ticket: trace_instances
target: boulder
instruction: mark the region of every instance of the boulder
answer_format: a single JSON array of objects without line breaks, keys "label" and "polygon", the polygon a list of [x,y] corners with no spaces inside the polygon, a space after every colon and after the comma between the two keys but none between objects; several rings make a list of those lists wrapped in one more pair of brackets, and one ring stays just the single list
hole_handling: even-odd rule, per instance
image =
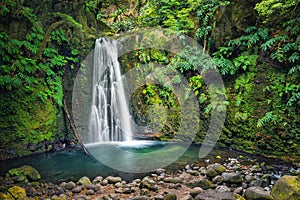
[{"label": "boulder", "polygon": [[163,180],[164,182],[169,183],[182,183],[182,179],[178,177],[165,177]]},{"label": "boulder", "polygon": [[224,185],[220,185],[216,187],[216,190],[220,192],[229,192],[232,190],[230,188]]},{"label": "boulder", "polygon": [[165,195],[163,199],[164,200],[177,200],[177,198],[176,194],[172,193],[169,193]]},{"label": "boulder", "polygon": [[13,196],[12,198],[11,195],[3,194],[5,193],[0,193],[0,199],[10,200],[14,200]]},{"label": "boulder", "polygon": [[201,178],[194,180],[187,183],[187,187],[188,186],[192,188],[196,187],[200,187],[205,190],[212,188],[213,184],[212,186],[212,182],[207,179]]},{"label": "boulder", "polygon": [[190,191],[190,195],[193,197],[194,197],[203,192],[203,189],[200,187],[195,187]]},{"label": "boulder", "polygon": [[238,194],[234,193],[233,196],[233,200],[245,200],[245,198]]},{"label": "boulder", "polygon": [[259,187],[251,187],[247,188],[245,192],[245,196],[247,200],[273,200],[273,198],[270,193],[269,191],[264,191],[263,188]]},{"label": "boulder", "polygon": [[58,196],[56,195],[52,196],[51,199],[52,200],[66,200],[67,198],[65,194],[62,194]]},{"label": "boulder", "polygon": [[107,180],[109,184],[114,184],[118,182],[122,182],[122,181],[121,177],[117,177],[109,176],[105,179]]},{"label": "boulder", "polygon": [[224,173],[226,172],[222,173],[222,177],[224,182],[229,183],[233,183],[237,184],[238,183],[242,183],[243,181],[243,180],[242,176],[238,173]]},{"label": "boulder", "polygon": [[79,185],[83,185],[86,186],[92,184],[89,178],[85,176],[85,177],[80,178],[78,182]]},{"label": "boulder", "polygon": [[93,181],[94,184],[100,183],[101,184],[103,180],[103,177],[101,176],[97,176]]},{"label": "boulder", "polygon": [[204,192],[199,194],[193,199],[198,200],[232,200],[233,198],[233,193],[229,192],[220,192],[215,190],[209,189],[210,190],[202,191]]},{"label": "boulder", "polygon": [[14,198],[12,199],[21,200],[22,200],[26,198],[26,193],[24,188],[17,186],[12,186],[14,187],[10,187],[8,190],[8,193]]},{"label": "boulder", "polygon": [[208,164],[206,171],[206,175],[209,177],[213,177],[217,175],[221,174],[226,171],[226,168],[222,165],[218,163],[213,164],[209,165]]},{"label": "boulder", "polygon": [[141,188],[145,188],[153,191],[157,191],[158,189],[158,185],[157,187],[156,182],[150,179],[148,178],[150,177],[146,177],[141,181],[140,186]]},{"label": "boulder", "polygon": [[271,195],[273,196],[275,200],[287,199],[292,200],[300,199],[300,178],[296,176],[292,176],[286,175],[277,180],[276,182],[273,188],[272,187]]},{"label": "boulder", "polygon": [[32,181],[36,181],[40,179],[41,177],[39,173],[36,169],[31,166],[27,165],[24,165],[24,166],[17,168],[10,169],[6,175],[8,177],[14,177],[14,180],[21,182],[26,181],[24,182]]},{"label": "boulder", "polygon": [[66,182],[65,187],[66,189],[71,190],[76,187],[76,184],[73,182],[71,181],[67,183]]}]

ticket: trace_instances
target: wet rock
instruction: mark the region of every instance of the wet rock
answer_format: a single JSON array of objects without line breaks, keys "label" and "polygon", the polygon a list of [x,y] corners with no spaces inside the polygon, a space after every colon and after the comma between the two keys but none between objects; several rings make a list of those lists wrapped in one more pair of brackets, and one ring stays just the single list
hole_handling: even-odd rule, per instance
[{"label": "wet rock", "polygon": [[84,195],[77,195],[79,196],[74,196],[74,198],[72,199],[77,200],[89,200],[90,198],[88,196]]},{"label": "wet rock", "polygon": [[282,177],[277,181],[272,189],[271,193],[275,200],[286,199],[300,199],[300,178],[296,176],[292,176],[286,175]]},{"label": "wet rock", "polygon": [[68,197],[64,194],[59,194],[61,195],[53,195],[51,198],[51,200],[66,200],[67,198]]},{"label": "wet rock", "polygon": [[86,191],[87,196],[88,195],[94,195],[95,192],[93,191],[95,190],[89,189]]},{"label": "wet rock", "polygon": [[65,187],[67,183],[65,182],[61,182],[60,185],[61,187],[65,188]]},{"label": "wet rock", "polygon": [[246,175],[244,179],[246,180],[243,180],[247,183],[251,183],[250,182],[255,180],[255,178],[254,177],[250,175]]},{"label": "wet rock", "polygon": [[169,183],[182,183],[182,179],[178,177],[165,177],[163,180],[164,182]]},{"label": "wet rock", "polygon": [[122,181],[121,177],[117,177],[109,176],[105,179],[107,180],[109,184],[116,184],[118,182],[122,182]]},{"label": "wet rock", "polygon": [[109,194],[109,197],[114,200],[119,200],[120,199],[120,195],[118,194]]},{"label": "wet rock", "polygon": [[179,184],[170,183],[168,186],[169,189],[178,189],[182,187],[181,184],[177,183]]},{"label": "wet rock", "polygon": [[98,183],[101,184],[103,180],[103,177],[101,176],[97,176],[97,177],[93,179],[93,183],[96,184]]},{"label": "wet rock", "polygon": [[8,177],[13,177],[15,181],[19,182],[36,181],[40,179],[41,177],[38,171],[34,168],[28,165],[25,165],[19,168],[16,168],[10,169],[6,175]]},{"label": "wet rock", "polygon": [[65,187],[66,189],[71,190],[76,187],[76,184],[75,183],[71,181],[71,182],[66,183]]},{"label": "wet rock", "polygon": [[257,187],[266,187],[270,184],[269,181],[270,180],[264,179],[256,179],[258,180],[251,181],[249,184],[250,187],[254,187],[252,186]]},{"label": "wet rock", "polygon": [[147,196],[137,196],[129,198],[129,200],[147,200],[151,199]]},{"label": "wet rock", "polygon": [[195,187],[190,191],[190,195],[193,197],[194,197],[203,192],[203,189],[200,187]]},{"label": "wet rock", "polygon": [[273,198],[270,194],[270,192],[262,190],[264,189],[260,187],[250,187],[248,188],[247,188],[245,192],[245,196],[247,200],[273,200]]},{"label": "wet rock", "polygon": [[164,198],[164,196],[160,194],[155,196],[154,195],[154,200],[163,200]]},{"label": "wet rock", "polygon": [[123,188],[123,193],[126,194],[130,194],[132,192],[131,188],[130,188],[126,187],[128,188]]},{"label": "wet rock", "polygon": [[115,187],[119,188],[122,187],[123,184],[121,182],[117,182],[115,185]]},{"label": "wet rock", "polygon": [[233,200],[245,200],[245,198],[238,194],[234,193],[233,196]]},{"label": "wet rock", "polygon": [[261,165],[253,165],[250,169],[251,172],[261,172],[262,170],[260,166]]},{"label": "wet rock", "polygon": [[53,189],[47,189],[46,192],[47,197],[48,196],[52,196],[56,194],[56,191]]},{"label": "wet rock", "polygon": [[177,198],[176,194],[172,193],[168,193],[164,196],[163,200],[177,200]]},{"label": "wet rock", "polygon": [[198,174],[199,173],[195,170],[188,169],[190,170],[186,170],[186,172],[194,176],[197,176]]},{"label": "wet rock", "polygon": [[115,188],[115,193],[123,193],[123,189],[121,188],[117,188],[116,190]]},{"label": "wet rock", "polygon": [[10,187],[8,190],[8,193],[14,198],[12,199],[21,200],[22,200],[26,198],[26,193],[24,188],[17,186],[12,186],[14,187]]},{"label": "wet rock", "polygon": [[144,188],[143,187],[140,191],[140,195],[142,196],[146,196],[150,195],[150,191],[148,189]]},{"label": "wet rock", "polygon": [[240,173],[228,173],[224,172],[223,174],[222,172],[222,177],[224,182],[229,183],[242,183],[243,181],[243,179]]},{"label": "wet rock", "polygon": [[64,191],[62,187],[58,186],[56,188],[56,195],[64,194]]},{"label": "wet rock", "polygon": [[216,189],[217,191],[222,192],[229,192],[232,190],[230,188],[224,185],[219,185],[221,186],[217,186]]},{"label": "wet rock", "polygon": [[243,187],[240,187],[236,188],[233,192],[233,193],[238,194],[242,194],[243,190]]},{"label": "wet rock", "polygon": [[207,171],[205,167],[201,167],[199,170],[200,175],[201,175],[205,176]]},{"label": "wet rock", "polygon": [[183,197],[179,200],[193,200],[193,197],[191,195],[187,195]]},{"label": "wet rock", "polygon": [[0,194],[0,199],[7,200],[13,200],[13,197],[10,196],[12,195],[1,193]]},{"label": "wet rock", "polygon": [[80,178],[78,182],[79,186],[80,185],[86,186],[92,184],[89,178],[85,176],[85,177]]},{"label": "wet rock", "polygon": [[36,196],[41,196],[42,194],[41,193],[39,194],[37,190],[33,187],[29,187],[25,189],[26,191],[27,196],[33,197]]},{"label": "wet rock", "polygon": [[76,193],[80,193],[82,189],[82,187],[81,186],[77,186],[71,190],[73,191],[71,192]]},{"label": "wet rock", "polygon": [[206,179],[200,179],[202,178],[198,179],[188,183],[188,186],[193,187],[200,187],[205,190],[212,188],[212,182]]},{"label": "wet rock", "polygon": [[152,180],[148,177],[146,177],[141,181],[140,186],[141,188],[145,188],[151,190],[156,191],[158,190],[158,186],[154,183],[156,182]]},{"label": "wet rock", "polygon": [[226,171],[226,168],[222,165],[218,163],[213,164],[209,165],[208,165],[206,169],[206,175],[209,177],[216,177],[214,176],[219,175]]},{"label": "wet rock", "polygon": [[221,184],[223,181],[223,177],[219,175],[218,175],[216,176],[212,179],[213,184],[214,183],[217,184]]},{"label": "wet rock", "polygon": [[106,186],[108,184],[108,180],[106,179],[104,179],[101,184],[104,186]]},{"label": "wet rock", "polygon": [[101,189],[101,185],[99,184],[91,184],[85,187],[88,189],[90,189],[94,191],[95,192],[99,191]]},{"label": "wet rock", "polygon": [[211,190],[202,191],[204,192],[199,194],[193,199],[198,200],[232,200],[233,198],[233,193],[229,192],[220,192],[215,190],[209,189]]}]

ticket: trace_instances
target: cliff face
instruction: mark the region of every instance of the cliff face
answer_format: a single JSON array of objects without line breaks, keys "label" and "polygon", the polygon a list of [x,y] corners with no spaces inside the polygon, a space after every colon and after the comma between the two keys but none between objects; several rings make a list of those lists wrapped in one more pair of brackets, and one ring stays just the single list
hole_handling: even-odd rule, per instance
[{"label": "cliff face", "polygon": [[250,26],[255,26],[257,22],[258,18],[257,13],[254,9],[256,3],[261,2],[257,0],[249,0],[251,1],[243,0],[231,0],[229,5],[222,7],[216,12],[215,16],[215,20],[213,32],[212,37],[215,41],[216,47],[219,47],[231,38],[235,38],[243,34],[244,29]]},{"label": "cliff face", "polygon": [[[41,64],[55,62],[54,59],[45,56],[44,50],[50,48],[65,60],[63,68],[52,68],[53,75],[58,82],[49,85],[47,75],[39,70],[37,70],[38,66],[29,65],[28,69],[36,70],[36,74],[31,74],[34,78],[34,83],[17,87],[11,89],[3,88],[0,89],[0,130],[1,134],[0,139],[0,159],[2,159],[58,149],[72,143],[74,137],[70,130],[69,126],[62,108],[53,98],[61,99],[65,96],[66,102],[65,109],[71,110],[71,97],[74,77],[75,77],[80,66],[80,61],[84,59],[93,48],[95,39],[103,35],[103,31],[112,31],[107,25],[97,20],[95,14],[87,8],[85,1],[42,1],[34,0],[21,3],[4,3],[2,13],[0,17],[1,26],[0,31],[8,35],[9,39],[7,44],[11,41],[18,41],[25,44],[36,44],[35,48],[39,48],[33,53],[28,50],[26,46],[15,50],[20,56],[10,55],[12,64],[19,58],[23,58]],[[38,34],[34,32],[33,27],[42,30],[39,34],[41,41],[38,43],[28,38],[28,34],[33,33],[33,38]],[[61,46],[56,44],[53,38],[53,33],[63,33]],[[78,61],[69,61],[65,58],[71,57],[73,50],[76,50],[76,56],[72,56]],[[6,76],[14,80],[15,77],[12,72]],[[59,88],[54,91],[50,91],[53,86]],[[16,72],[20,71],[26,75],[27,74],[16,67]],[[1,75],[5,75],[5,71],[0,71]],[[2,46],[4,52],[8,47]]]}]

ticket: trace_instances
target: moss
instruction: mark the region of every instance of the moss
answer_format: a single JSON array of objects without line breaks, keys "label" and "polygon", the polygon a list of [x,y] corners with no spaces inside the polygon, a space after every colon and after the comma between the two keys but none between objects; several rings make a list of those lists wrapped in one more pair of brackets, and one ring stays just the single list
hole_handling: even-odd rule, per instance
[{"label": "moss", "polygon": [[8,189],[9,194],[14,198],[12,199],[21,200],[22,200],[26,198],[26,193],[24,188],[18,186],[14,186]]},{"label": "moss", "polygon": [[38,96],[39,92],[45,86],[41,85],[37,85],[32,93],[27,93],[21,88],[17,90],[8,92],[0,94],[0,108],[2,112],[0,114],[0,129],[2,134],[0,135],[1,143],[1,148],[4,148],[8,150],[14,149],[15,153],[20,156],[30,153],[28,150],[27,145],[32,144],[36,144],[45,140],[53,140],[53,137],[56,132],[56,122],[57,108],[51,100],[43,100]]},{"label": "moss", "polygon": [[[225,81],[226,86],[230,103],[227,112],[227,116],[223,135],[221,135],[219,142],[240,150],[246,151],[252,153],[258,153],[266,155],[273,155],[280,157],[284,155],[295,159],[299,159],[299,138],[296,133],[300,131],[297,121],[299,118],[295,109],[287,106],[282,95],[284,91],[283,84],[284,76],[285,72],[283,70],[274,68],[266,64],[260,64],[245,73],[236,76],[234,79]],[[270,110],[277,119],[266,122],[259,128],[258,121],[264,117]]]},{"label": "moss", "polygon": [[271,194],[274,198],[275,200],[288,199],[293,200],[300,199],[300,178],[295,176],[292,176],[286,175],[282,177],[275,183],[275,184],[271,192]]},{"label": "moss", "polygon": [[19,168],[14,168],[9,170],[7,174],[7,176],[12,177],[16,176],[16,177],[21,177],[21,179],[19,178],[18,179],[19,182],[24,181],[28,182],[27,181],[27,179],[31,181],[36,181],[40,179],[41,177],[38,171],[34,168],[28,165],[25,165]]}]

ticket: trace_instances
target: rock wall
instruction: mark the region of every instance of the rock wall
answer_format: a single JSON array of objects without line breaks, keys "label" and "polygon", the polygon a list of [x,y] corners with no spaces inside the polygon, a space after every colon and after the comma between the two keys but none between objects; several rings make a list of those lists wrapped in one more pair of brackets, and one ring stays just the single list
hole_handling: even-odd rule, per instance
[{"label": "rock wall", "polygon": [[[57,105],[50,99],[42,101],[35,96],[41,88],[46,87],[42,76],[41,79],[35,86],[36,91],[31,94],[26,94],[21,87],[19,89],[10,91],[4,90],[0,90],[0,141],[0,159],[4,159],[63,148],[67,145],[76,142],[63,109]],[[87,9],[85,1],[42,1],[35,0],[31,1],[26,1],[12,9],[8,15],[0,17],[1,26],[0,31],[6,32],[11,38],[15,38],[20,40],[25,39],[26,34],[31,31],[31,23],[26,19],[19,18],[18,12],[19,6],[31,8],[37,17],[35,23],[42,27],[45,32],[44,38],[45,46],[49,45],[51,32],[58,29],[63,29],[69,42],[59,49],[57,49],[61,55],[70,55],[73,49],[77,49],[79,53],[78,57],[79,61],[84,59],[93,48],[95,39],[104,35],[103,31],[111,32],[110,28],[102,22],[97,20],[95,14]],[[76,64],[69,62],[64,67],[65,69],[62,77],[63,91],[66,101],[65,109],[71,110],[71,98],[73,86],[73,81],[81,64]],[[68,16],[70,16],[76,21],[72,22]]]}]

